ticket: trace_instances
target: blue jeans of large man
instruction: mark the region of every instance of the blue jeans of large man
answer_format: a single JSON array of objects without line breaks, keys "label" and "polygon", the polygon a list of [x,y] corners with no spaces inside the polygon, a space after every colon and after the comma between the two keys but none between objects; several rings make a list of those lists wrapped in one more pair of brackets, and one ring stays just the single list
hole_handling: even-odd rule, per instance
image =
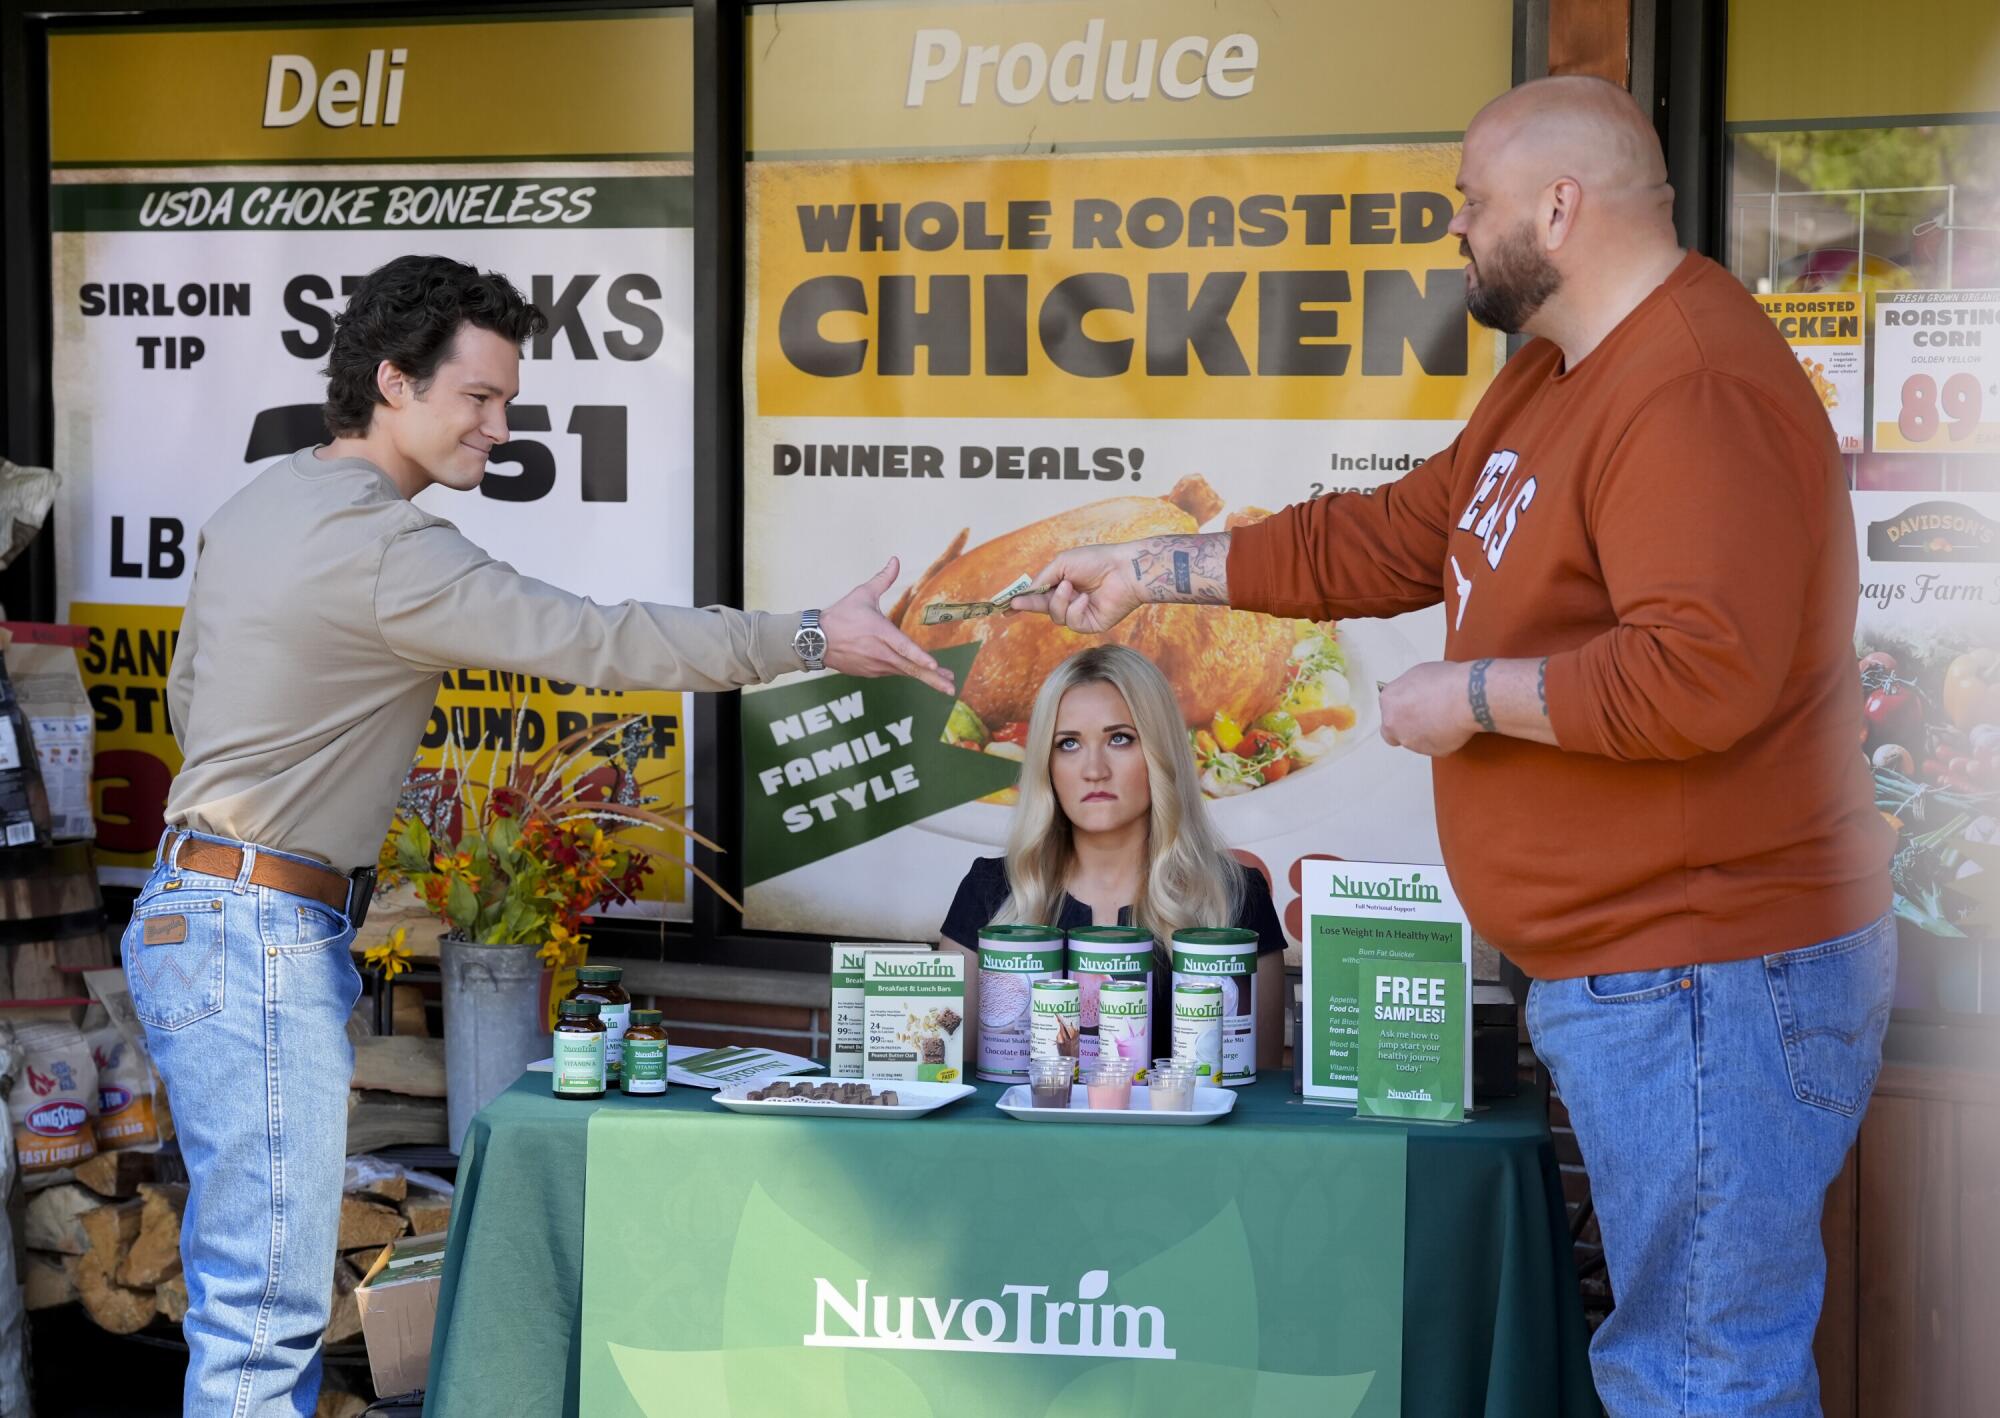
[{"label": "blue jeans of large man", "polygon": [[1610,1418],[1664,1415],[1793,1418],[1821,1413],[1812,1345],[1822,1303],[1826,1268],[1820,1225],[1825,1194],[1852,1144],[1879,1070],[1896,966],[1895,920],[1886,918],[1854,934],[1799,949],[1736,962],[1534,983],[1527,1008],[1531,1035],[1567,1107],[1583,1154],[1602,1231],[1615,1308],[1592,1342],[1593,1375]]},{"label": "blue jeans of large man", "polygon": [[184,1394],[187,1418],[242,1418],[313,1413],[320,1379],[320,1338],[330,1310],[345,1152],[347,1090],[354,1060],[345,1025],[361,991],[346,917],[313,900],[248,882],[259,849],[247,847],[237,880],[182,871],[171,864],[186,834],[170,831],[123,938],[123,957],[136,1011],[167,1086],[191,1183],[181,1245],[189,1305],[183,1326],[190,1357]]}]

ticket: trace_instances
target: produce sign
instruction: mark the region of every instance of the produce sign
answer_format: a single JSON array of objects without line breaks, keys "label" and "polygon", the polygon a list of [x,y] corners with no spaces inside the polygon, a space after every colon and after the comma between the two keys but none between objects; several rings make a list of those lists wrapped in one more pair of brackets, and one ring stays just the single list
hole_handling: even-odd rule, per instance
[{"label": "produce sign", "polygon": [[[902,558],[888,607],[905,632],[958,669],[959,695],[910,705],[862,686],[861,714],[809,739],[774,741],[798,706],[759,706],[785,687],[742,696],[745,753],[786,776],[744,785],[745,919],[752,927],[888,939],[932,939],[969,864],[1005,844],[1033,697],[1053,666],[1092,642],[1036,616],[986,610],[1067,546],[1157,535],[1225,531],[1326,492],[1379,490],[1452,442],[1504,357],[1504,341],[1466,316],[1462,259],[1450,234],[1460,133],[1483,101],[1507,87],[1507,10],[1478,0],[1439,0],[1421,7],[1269,4],[1264,0],[1151,0],[1108,10],[1079,3],[972,5],[883,1],[863,6],[754,6],[748,35],[743,592],[752,605],[810,605]],[[1186,742],[1157,747],[1185,757],[1224,839],[1263,869],[1296,936],[1296,863],[1309,852],[1438,860],[1427,764],[1380,743],[1377,685],[1439,652],[1443,612],[1331,624],[1180,606],[1144,608],[1104,637],[1154,658],[1174,688]],[[1425,55],[1426,83],[1393,81],[1408,54]],[[823,102],[828,64],[841,70],[840,104]]]}]

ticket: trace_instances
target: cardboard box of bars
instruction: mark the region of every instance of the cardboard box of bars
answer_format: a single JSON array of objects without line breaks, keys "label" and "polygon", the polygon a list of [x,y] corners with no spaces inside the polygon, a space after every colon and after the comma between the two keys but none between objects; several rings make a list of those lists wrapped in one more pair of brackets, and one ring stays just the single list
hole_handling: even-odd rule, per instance
[{"label": "cardboard box of bars", "polygon": [[435,1318],[444,1268],[446,1233],[400,1238],[383,1248],[355,1292],[376,1393],[387,1397],[425,1388]]},{"label": "cardboard box of bars", "polygon": [[953,951],[911,953],[903,950],[870,950],[865,952],[864,983],[866,1041],[864,1058],[865,1078],[954,1083],[963,1079],[963,1018],[965,1007],[965,956]]},{"label": "cardboard box of bars", "polygon": [[870,951],[929,952],[930,946],[920,944],[834,942],[831,979],[832,1028],[829,1073],[831,1077],[857,1079],[866,1077],[866,957]]}]

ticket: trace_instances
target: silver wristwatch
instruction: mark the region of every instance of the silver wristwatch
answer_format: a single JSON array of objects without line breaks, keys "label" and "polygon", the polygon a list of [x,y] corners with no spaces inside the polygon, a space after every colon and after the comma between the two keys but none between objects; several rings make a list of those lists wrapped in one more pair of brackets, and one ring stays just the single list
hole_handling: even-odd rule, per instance
[{"label": "silver wristwatch", "polygon": [[801,612],[800,626],[790,643],[808,670],[817,671],[824,669],[824,657],[828,641],[820,626],[821,612],[815,608]]}]

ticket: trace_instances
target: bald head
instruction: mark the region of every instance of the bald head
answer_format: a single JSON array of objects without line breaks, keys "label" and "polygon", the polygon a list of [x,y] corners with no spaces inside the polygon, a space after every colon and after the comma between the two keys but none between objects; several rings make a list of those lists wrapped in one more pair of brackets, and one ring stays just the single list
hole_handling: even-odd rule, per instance
[{"label": "bald head", "polygon": [[1451,227],[1468,259],[1468,308],[1481,322],[1512,331],[1548,334],[1571,325],[1594,326],[1603,313],[1629,307],[1627,287],[1678,258],[1667,172],[1659,140],[1645,113],[1624,88],[1583,75],[1530,81],[1481,108],[1466,131],[1458,183],[1465,200]]},{"label": "bald head", "polygon": [[1528,82],[1493,100],[1478,113],[1467,131],[1466,154],[1495,166],[1495,176],[1531,190],[1567,176],[1599,198],[1637,197],[1642,201],[1670,201],[1664,157],[1655,130],[1629,92],[1594,76],[1559,76]]}]

